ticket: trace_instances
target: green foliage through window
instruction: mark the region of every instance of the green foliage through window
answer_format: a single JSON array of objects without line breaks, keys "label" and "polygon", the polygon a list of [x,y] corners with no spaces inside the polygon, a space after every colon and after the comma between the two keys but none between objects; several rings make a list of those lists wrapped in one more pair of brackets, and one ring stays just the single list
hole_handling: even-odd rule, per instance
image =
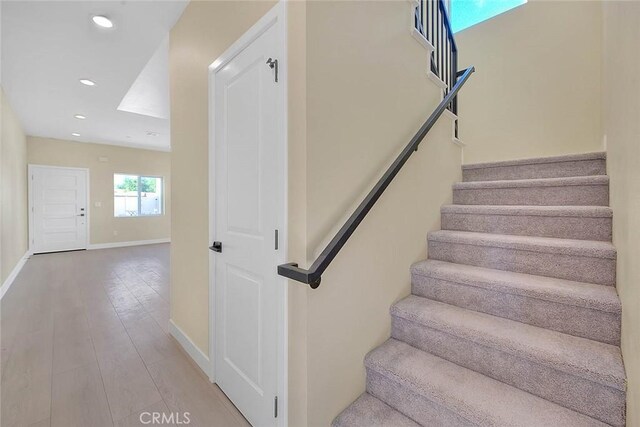
[{"label": "green foliage through window", "polygon": [[142,192],[146,192],[155,193],[156,191],[156,182],[157,178],[141,177],[141,190]]},{"label": "green foliage through window", "polygon": [[114,174],[114,217],[121,217],[148,216],[163,214],[163,209],[162,178],[157,177],[117,174]]},{"label": "green foliage through window", "polygon": [[126,176],[123,181],[119,184],[117,184],[115,188],[126,191],[137,191],[138,181],[136,177],[136,179],[132,178],[134,177]]}]

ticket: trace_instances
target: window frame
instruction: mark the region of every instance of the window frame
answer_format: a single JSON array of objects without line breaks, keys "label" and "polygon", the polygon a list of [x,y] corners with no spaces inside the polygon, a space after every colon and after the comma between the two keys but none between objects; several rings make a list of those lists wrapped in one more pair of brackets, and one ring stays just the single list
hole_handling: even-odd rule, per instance
[{"label": "window frame", "polygon": [[[137,215],[133,216],[129,215],[119,216],[115,215],[115,185],[113,189],[114,193],[113,195],[114,201],[114,218],[133,218],[156,217],[165,215],[165,177],[160,175],[138,174],[119,172],[113,172],[114,182],[115,180],[115,176],[120,175],[122,176],[137,177]],[[161,212],[157,214],[142,214],[142,195],[141,197],[142,178],[153,178],[161,180],[161,184],[160,199],[161,197],[160,206]]]}]

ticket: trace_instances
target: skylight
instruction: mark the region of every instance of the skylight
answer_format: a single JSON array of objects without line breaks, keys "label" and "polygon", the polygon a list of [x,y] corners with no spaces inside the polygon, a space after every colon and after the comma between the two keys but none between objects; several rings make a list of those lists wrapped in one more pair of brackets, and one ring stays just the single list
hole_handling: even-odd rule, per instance
[{"label": "skylight", "polygon": [[450,0],[451,8],[451,24],[453,32],[457,32],[494,17],[507,11],[526,3],[528,0]]}]

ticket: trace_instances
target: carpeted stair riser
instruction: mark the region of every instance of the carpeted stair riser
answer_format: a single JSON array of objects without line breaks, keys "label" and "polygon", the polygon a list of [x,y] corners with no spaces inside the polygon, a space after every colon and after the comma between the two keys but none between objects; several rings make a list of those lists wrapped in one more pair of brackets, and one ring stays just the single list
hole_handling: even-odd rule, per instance
[{"label": "carpeted stair riser", "polygon": [[463,183],[456,183],[453,187],[453,203],[465,205],[517,205],[526,206],[530,205],[537,206],[609,206],[609,193],[607,177],[583,177],[588,179],[574,178],[563,178],[551,182],[546,180],[516,181],[498,181]]},{"label": "carpeted stair riser", "polygon": [[568,334],[614,345],[620,345],[620,313],[615,313],[544,300],[529,296],[503,292],[476,286],[426,276],[412,272],[412,294],[471,310],[477,311]]},{"label": "carpeted stair riser", "polygon": [[367,391],[423,426],[539,426],[559,426],[568,427],[605,426],[601,422],[465,368],[396,340],[391,339],[366,356],[365,363],[367,370]]},{"label": "carpeted stair riser", "polygon": [[573,177],[580,176],[606,175],[606,158],[605,153],[591,153],[586,155],[565,156],[553,159],[530,159],[521,161],[468,165],[463,165],[463,180],[467,182],[478,181],[507,180],[538,178]]},{"label": "carpeted stair riser", "polygon": [[546,215],[542,212],[538,214],[526,213],[531,211],[530,207],[516,208],[509,206],[489,206],[481,210],[473,210],[477,206],[463,205],[453,205],[443,207],[441,215],[441,229],[446,230],[453,230],[512,235],[535,236],[587,240],[611,241],[612,233],[612,216],[562,216],[552,213]]},{"label": "carpeted stair riser", "polygon": [[451,411],[445,406],[439,404],[387,377],[378,373],[372,369],[367,369],[367,392],[377,397],[391,406],[397,409],[408,417],[419,422],[421,426],[446,427],[450,426],[469,427],[475,426],[475,424],[468,421],[462,417]]},{"label": "carpeted stair riser", "polygon": [[373,427],[377,426],[400,427],[419,427],[419,425],[399,412],[370,394],[364,393],[352,404],[339,415],[332,423],[332,427]]},{"label": "carpeted stair riser", "polygon": [[451,242],[432,240],[431,233],[428,242],[428,254],[431,259],[521,273],[551,277],[582,282],[613,286],[615,283],[616,259],[606,258],[548,252],[538,252],[525,249],[509,248],[486,245],[478,245],[459,242]]},{"label": "carpeted stair riser", "polygon": [[392,321],[392,337],[451,362],[518,388],[547,400],[615,426],[624,426],[625,395],[622,391],[586,380],[531,361],[442,332],[411,321],[393,316]]}]

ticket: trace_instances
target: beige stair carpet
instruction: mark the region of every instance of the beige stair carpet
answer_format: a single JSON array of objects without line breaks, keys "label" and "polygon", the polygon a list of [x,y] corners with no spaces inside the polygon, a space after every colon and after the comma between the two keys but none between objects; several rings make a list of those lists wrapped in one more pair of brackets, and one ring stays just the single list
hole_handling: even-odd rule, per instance
[{"label": "beige stair carpet", "polygon": [[453,185],[453,205],[442,206],[442,230],[427,235],[428,259],[411,265],[412,295],[391,306],[392,338],[366,356],[367,387],[366,392],[334,419],[333,426],[616,426],[625,426],[626,376],[619,346],[621,307],[615,288],[616,251],[611,242],[612,212],[608,205],[609,192],[605,152],[462,166],[464,182]]}]

